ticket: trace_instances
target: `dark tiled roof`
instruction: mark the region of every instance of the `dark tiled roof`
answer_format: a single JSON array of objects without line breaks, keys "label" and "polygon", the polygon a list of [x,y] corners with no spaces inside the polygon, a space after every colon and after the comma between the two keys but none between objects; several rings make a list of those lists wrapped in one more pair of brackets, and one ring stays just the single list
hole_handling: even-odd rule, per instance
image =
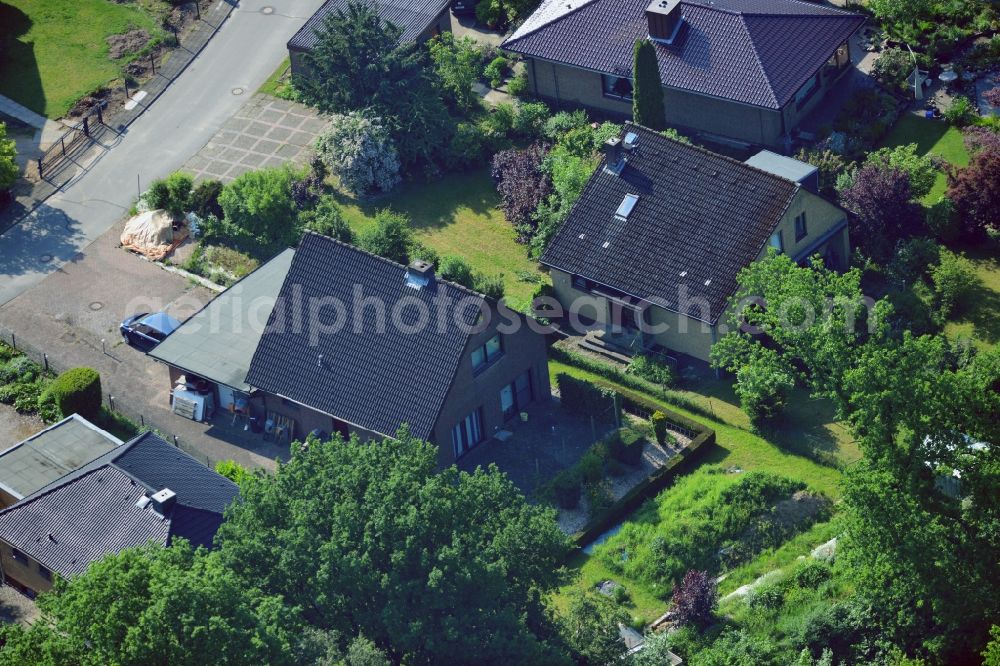
[{"label": "dark tiled roof", "polygon": [[[638,133],[638,143],[619,176],[605,171],[603,160],[560,230],[542,257],[542,263],[586,278],[638,298],[651,300],[676,311],[681,287],[685,286],[689,298],[705,298],[710,305],[709,321],[714,323],[725,309],[728,297],[735,291],[737,272],[757,257],[799,189],[796,183],[706,150],[666,138],[650,130],[628,123],[624,131]],[[640,198],[625,222],[617,220],[615,214],[626,194],[636,194]],[[704,319],[695,308],[689,314]]]},{"label": "dark tiled roof", "polygon": [[[661,78],[664,85],[772,109],[784,107],[808,79],[825,64],[839,46],[865,22],[862,16],[802,0],[719,0],[700,2],[684,0],[680,8],[685,21],[673,45],[656,44]],[[649,36],[645,11],[649,0],[571,0],[572,9],[567,9],[567,0],[547,0],[502,47],[517,53],[627,77],[631,76],[634,41]]]},{"label": "dark tiled roof", "polygon": [[[307,233],[299,245],[278,298],[278,304],[303,303],[302,325],[296,327],[294,307],[275,307],[250,366],[247,381],[251,386],[292,400],[374,432],[393,435],[402,422],[408,423],[415,437],[429,438],[470,335],[468,327],[455,324],[454,309],[439,319],[434,298],[439,295],[468,300],[460,307],[470,324],[484,299],[458,286],[437,279],[432,289],[417,290],[405,286],[406,267],[318,234]],[[307,314],[310,303],[325,298],[336,299],[345,306],[343,323],[338,332],[319,334],[311,341]],[[405,333],[392,324],[392,311],[404,299],[415,299],[426,307],[431,321],[417,332]],[[381,332],[376,329],[374,306],[359,312],[354,308],[356,284],[365,296],[384,304],[387,324]],[[416,324],[417,306],[402,308],[400,319],[404,328]],[[323,323],[333,325],[334,308],[326,307]]]},{"label": "dark tiled roof", "polygon": [[[70,576],[81,573],[94,559],[151,541],[166,545],[175,537],[185,537],[195,545],[209,546],[222,519],[222,511],[238,494],[237,486],[153,434],[146,433],[67,475],[0,513],[0,538],[61,575]],[[177,493],[176,504],[165,518],[135,504],[139,499],[163,488],[169,488]]]},{"label": "dark tiled roof", "polygon": [[[374,4],[381,19],[404,29],[400,41],[413,41],[431,25],[434,21],[449,5],[449,0],[417,0],[413,3],[402,0],[378,0]],[[335,14],[339,11],[347,12],[350,0],[328,0],[303,26],[287,43],[288,49],[306,51],[311,50],[317,43],[316,31],[321,31],[327,17]]]}]

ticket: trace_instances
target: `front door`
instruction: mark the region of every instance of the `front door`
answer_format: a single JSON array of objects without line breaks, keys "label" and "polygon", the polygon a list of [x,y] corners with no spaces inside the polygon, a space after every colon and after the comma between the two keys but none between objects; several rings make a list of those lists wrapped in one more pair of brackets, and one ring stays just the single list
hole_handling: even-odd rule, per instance
[{"label": "front door", "polygon": [[510,384],[504,387],[500,393],[501,406],[504,419],[507,420],[514,417],[518,412],[530,403],[532,399],[531,376],[530,368],[520,375]]}]

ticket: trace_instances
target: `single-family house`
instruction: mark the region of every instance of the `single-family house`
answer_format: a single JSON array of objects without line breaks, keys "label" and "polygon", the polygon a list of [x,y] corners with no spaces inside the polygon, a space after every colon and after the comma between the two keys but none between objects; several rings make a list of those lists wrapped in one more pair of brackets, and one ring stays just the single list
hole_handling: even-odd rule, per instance
[{"label": "single-family house", "polygon": [[562,108],[581,106],[612,116],[631,117],[634,42],[638,39],[649,39],[654,43],[664,95],[666,123],[683,131],[784,150],[801,121],[821,102],[825,93],[852,64],[848,40],[864,22],[863,16],[818,3],[792,0],[544,0],[539,7],[501,47],[526,57],[530,92]]},{"label": "single-family house", "polygon": [[263,404],[270,420],[288,425],[291,437],[303,438],[311,431],[357,433],[364,438],[393,436],[404,422],[415,436],[439,444],[441,463],[446,466],[495,434],[530,403],[549,399],[546,342],[534,322],[475,292],[437,277],[432,266],[419,260],[408,267],[315,233],[306,233],[296,251],[246,375],[253,403]]},{"label": "single-family house", "polygon": [[43,487],[117,447],[123,443],[120,439],[96,426],[77,414],[73,414],[5,450],[0,453],[0,510],[25,498]]},{"label": "single-family house", "polygon": [[50,589],[56,575],[69,578],[84,572],[90,563],[112,553],[151,542],[166,546],[180,536],[196,546],[211,547],[225,509],[238,495],[238,486],[153,434],[144,433],[42,488],[0,512],[0,568],[4,581],[31,595]]},{"label": "single-family house", "polygon": [[[380,0],[370,3],[383,21],[393,24],[402,29],[401,42],[412,41],[423,42],[446,31],[451,31],[450,0],[417,0],[413,2],[404,2],[400,0]],[[303,57],[312,51],[318,42],[317,32],[322,30],[328,17],[335,16],[337,12],[347,13],[349,6],[353,0],[327,0],[306,22],[303,26],[287,43],[293,75],[308,76],[308,69]]]},{"label": "single-family house", "polygon": [[774,248],[800,262],[819,254],[828,266],[843,270],[848,265],[849,247],[846,211],[817,194],[817,168],[781,155],[763,152],[743,163],[628,122],[621,137],[608,140],[604,157],[566,220],[540,259],[550,270],[555,293],[566,314],[586,323],[596,322],[622,338],[632,349],[658,346],[677,356],[707,361],[712,344],[727,330],[722,318],[737,287],[737,272]]}]

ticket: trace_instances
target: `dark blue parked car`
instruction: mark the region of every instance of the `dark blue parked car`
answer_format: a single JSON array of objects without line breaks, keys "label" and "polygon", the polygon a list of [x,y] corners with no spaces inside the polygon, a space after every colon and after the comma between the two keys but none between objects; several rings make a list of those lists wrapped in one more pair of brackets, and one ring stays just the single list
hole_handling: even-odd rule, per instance
[{"label": "dark blue parked car", "polygon": [[150,351],[181,325],[179,321],[163,312],[156,313],[142,313],[131,316],[122,322],[120,326],[120,331],[126,343],[145,352]]}]

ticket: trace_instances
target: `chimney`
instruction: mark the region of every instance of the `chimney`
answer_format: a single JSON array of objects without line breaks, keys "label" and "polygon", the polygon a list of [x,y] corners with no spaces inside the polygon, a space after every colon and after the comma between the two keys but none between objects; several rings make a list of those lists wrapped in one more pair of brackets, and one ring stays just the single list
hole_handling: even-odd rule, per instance
[{"label": "chimney", "polygon": [[425,261],[417,259],[410,263],[406,271],[405,281],[407,286],[417,290],[421,290],[430,286],[434,281],[435,277],[433,265]]},{"label": "chimney", "polygon": [[680,0],[652,0],[646,10],[649,38],[655,41],[670,45],[676,37],[683,21],[680,6]]},{"label": "chimney", "polygon": [[602,147],[606,158],[606,163],[605,168],[608,172],[619,176],[625,164],[623,147],[621,139],[617,137],[613,137],[606,140]]},{"label": "chimney", "polygon": [[168,488],[164,488],[152,495],[150,499],[153,510],[157,513],[163,516],[167,516],[175,503],[176,498],[176,494]]}]

